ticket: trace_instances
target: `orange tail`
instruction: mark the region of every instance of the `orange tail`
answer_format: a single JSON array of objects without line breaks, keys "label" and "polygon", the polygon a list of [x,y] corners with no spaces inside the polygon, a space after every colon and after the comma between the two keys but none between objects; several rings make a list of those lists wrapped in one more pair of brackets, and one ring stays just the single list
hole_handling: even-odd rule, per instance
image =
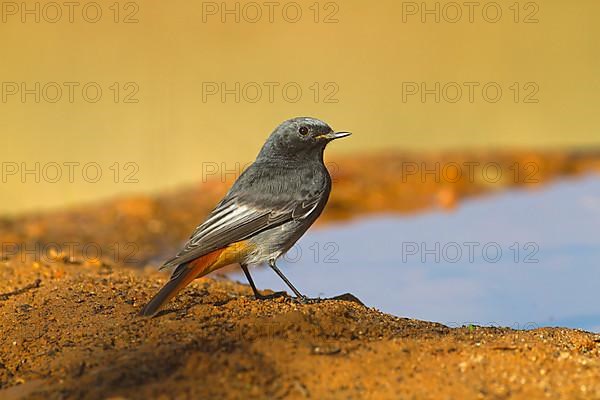
[{"label": "orange tail", "polygon": [[225,249],[219,249],[203,256],[184,265],[179,266],[178,269],[182,268],[182,272],[176,271],[167,283],[139,313],[143,316],[154,316],[164,304],[171,299],[190,283],[194,280],[203,276],[209,273],[214,269],[215,265],[221,254]]}]

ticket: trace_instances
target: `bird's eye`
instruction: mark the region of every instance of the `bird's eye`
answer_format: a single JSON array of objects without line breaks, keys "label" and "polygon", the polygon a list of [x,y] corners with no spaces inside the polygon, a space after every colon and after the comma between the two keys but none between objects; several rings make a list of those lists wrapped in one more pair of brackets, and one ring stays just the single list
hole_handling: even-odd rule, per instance
[{"label": "bird's eye", "polygon": [[307,135],[309,130],[308,129],[306,126],[303,126],[299,128],[299,133],[302,135]]}]

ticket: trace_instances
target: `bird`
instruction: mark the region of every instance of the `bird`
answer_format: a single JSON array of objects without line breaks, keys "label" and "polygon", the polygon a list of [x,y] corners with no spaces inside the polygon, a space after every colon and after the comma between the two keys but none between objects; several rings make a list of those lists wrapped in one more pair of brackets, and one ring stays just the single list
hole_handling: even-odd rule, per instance
[{"label": "bird", "polygon": [[330,194],[332,181],[323,159],[324,149],[331,141],[349,136],[350,132],[336,132],[326,123],[313,117],[298,117],[282,122],[269,136],[252,164],[241,173],[224,197],[195,230],[181,251],[162,265],[161,269],[174,268],[170,279],[139,313],[144,316],[155,316],[164,305],[194,280],[228,265],[239,264],[249,283],[256,299],[263,300],[286,294],[281,291],[267,297],[258,291],[249,271],[248,266],[267,263],[294,293],[298,301],[305,302],[308,298],[299,292],[277,266],[276,261],[290,249],[322,213]]}]

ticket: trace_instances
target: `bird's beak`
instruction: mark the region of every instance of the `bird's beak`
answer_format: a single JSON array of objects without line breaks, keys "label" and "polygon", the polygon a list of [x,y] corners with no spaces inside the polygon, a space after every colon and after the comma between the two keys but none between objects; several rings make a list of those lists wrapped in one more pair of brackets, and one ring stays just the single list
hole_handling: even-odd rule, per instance
[{"label": "bird's beak", "polygon": [[351,135],[351,133],[349,132],[330,132],[332,133],[324,134],[316,137],[319,139],[333,140],[346,137]]}]

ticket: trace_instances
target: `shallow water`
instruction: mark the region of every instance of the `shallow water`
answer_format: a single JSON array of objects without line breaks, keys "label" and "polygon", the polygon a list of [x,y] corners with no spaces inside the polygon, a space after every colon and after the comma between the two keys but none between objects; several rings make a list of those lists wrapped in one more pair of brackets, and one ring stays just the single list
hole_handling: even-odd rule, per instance
[{"label": "shallow water", "polygon": [[[600,310],[597,293],[600,280],[600,180],[596,177],[563,182],[532,191],[513,191],[465,202],[454,212],[434,212],[413,216],[384,215],[310,230],[292,250],[278,264],[291,281],[306,295],[328,297],[351,292],[366,304],[396,315],[440,322],[452,326],[473,324],[507,326],[519,329],[527,329],[545,326],[563,326],[600,332]],[[260,288],[285,289],[283,282],[268,268],[253,268],[253,276]],[[242,272],[232,274],[233,278],[245,282]]]}]

